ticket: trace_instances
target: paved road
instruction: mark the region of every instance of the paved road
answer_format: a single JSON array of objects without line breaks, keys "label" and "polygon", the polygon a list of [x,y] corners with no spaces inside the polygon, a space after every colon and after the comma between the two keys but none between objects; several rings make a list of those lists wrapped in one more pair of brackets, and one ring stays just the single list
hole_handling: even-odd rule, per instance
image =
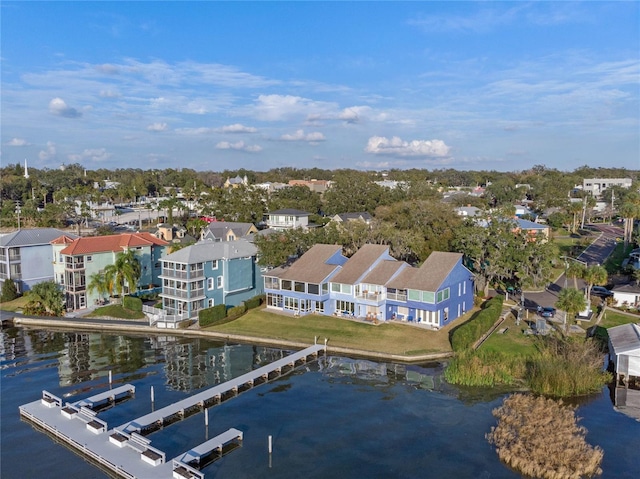
[{"label": "paved road", "polygon": [[[603,264],[607,257],[612,253],[616,246],[616,238],[621,237],[623,232],[622,228],[617,226],[595,224],[590,226],[599,232],[600,236],[576,259],[590,266],[598,264]],[[529,293],[525,293],[525,308],[530,309],[535,309],[539,306],[554,306],[560,292],[563,287],[574,287],[574,282],[573,278],[567,278],[563,273],[555,282],[550,284],[544,292]],[[577,285],[578,288],[585,288],[586,283],[578,278]]]}]

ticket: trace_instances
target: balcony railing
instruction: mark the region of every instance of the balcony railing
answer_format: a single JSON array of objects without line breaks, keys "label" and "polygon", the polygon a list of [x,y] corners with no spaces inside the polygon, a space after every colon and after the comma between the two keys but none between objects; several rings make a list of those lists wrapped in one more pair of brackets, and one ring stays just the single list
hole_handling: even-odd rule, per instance
[{"label": "balcony railing", "polygon": [[387,299],[406,302],[407,300],[407,294],[405,293],[389,293],[388,291],[387,295]]},{"label": "balcony railing", "polygon": [[204,297],[204,289],[198,289],[189,291],[189,290],[170,288],[163,288],[161,295],[164,296],[169,296],[178,298],[191,299],[195,299],[199,297]]},{"label": "balcony railing", "polygon": [[358,298],[373,301],[379,301],[383,299],[384,299],[384,295],[380,292],[361,292],[356,295],[357,297]]},{"label": "balcony railing", "polygon": [[65,263],[65,269],[70,270],[77,270],[84,269],[84,262],[79,262],[81,263]]},{"label": "balcony railing", "polygon": [[78,292],[85,291],[86,289],[86,284],[76,285],[71,284],[67,284],[66,286],[65,284],[65,289],[69,292]]},{"label": "balcony railing", "polygon": [[189,272],[185,271],[180,271],[163,269],[161,275],[163,277],[171,278],[188,279],[195,279],[204,278],[204,270],[197,270]]}]

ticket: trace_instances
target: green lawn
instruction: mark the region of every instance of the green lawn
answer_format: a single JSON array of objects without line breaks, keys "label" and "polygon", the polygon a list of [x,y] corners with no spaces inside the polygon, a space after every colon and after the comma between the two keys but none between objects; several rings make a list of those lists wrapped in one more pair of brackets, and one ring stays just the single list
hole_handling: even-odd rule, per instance
[{"label": "green lawn", "polygon": [[[255,309],[238,319],[228,323],[209,327],[204,330],[243,335],[310,343],[318,336],[319,343],[327,338],[331,346],[350,348],[391,354],[412,355],[446,352],[451,352],[448,335],[452,324],[438,331],[431,331],[403,324],[389,323],[374,325],[370,323],[357,322],[331,316],[314,315],[295,317],[269,312],[263,309]],[[457,326],[469,317],[466,315],[462,321],[458,320],[453,323]]]},{"label": "green lawn", "polygon": [[138,311],[134,311],[126,309],[120,305],[114,304],[98,308],[91,313],[86,316],[94,318],[97,317],[110,317],[122,319],[141,319],[145,318],[145,314]]},{"label": "green lawn", "polygon": [[601,326],[605,328],[609,328],[629,323],[635,323],[640,322],[640,316],[637,315],[633,316],[616,312],[611,310],[612,309],[607,309],[604,314],[599,324]]},{"label": "green lawn", "polygon": [[[514,316],[509,314],[505,320],[495,332],[482,344],[481,349],[490,351],[503,352],[512,355],[520,355],[529,356],[535,352],[535,335],[525,335],[524,332],[529,326],[525,320],[520,321],[520,325],[516,326]],[[530,321],[535,321],[535,314],[531,313],[529,315]],[[503,328],[507,328],[504,333],[499,333]]]},{"label": "green lawn", "polygon": [[28,296],[22,296],[12,301],[0,303],[0,309],[6,311],[15,312],[22,309],[29,301]]}]

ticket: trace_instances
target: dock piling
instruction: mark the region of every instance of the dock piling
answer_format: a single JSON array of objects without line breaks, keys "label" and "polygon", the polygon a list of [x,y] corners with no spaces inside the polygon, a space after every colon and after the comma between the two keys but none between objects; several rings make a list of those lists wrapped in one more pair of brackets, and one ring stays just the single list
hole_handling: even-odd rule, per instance
[{"label": "dock piling", "polygon": [[109,386],[111,390],[112,384],[112,372],[110,369],[108,373],[109,379]]},{"label": "dock piling", "polygon": [[268,451],[271,456],[272,453],[272,435],[269,435],[268,438]]}]

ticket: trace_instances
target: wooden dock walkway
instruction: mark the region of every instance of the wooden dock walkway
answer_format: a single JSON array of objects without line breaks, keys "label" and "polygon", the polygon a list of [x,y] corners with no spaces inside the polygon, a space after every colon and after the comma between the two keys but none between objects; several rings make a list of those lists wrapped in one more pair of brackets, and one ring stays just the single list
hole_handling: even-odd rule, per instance
[{"label": "wooden dock walkway", "polygon": [[243,432],[233,428],[193,448],[170,461],[166,460],[165,453],[152,446],[150,439],[144,437],[144,433],[163,427],[189,415],[193,411],[214,405],[232,397],[247,389],[284,375],[318,355],[326,346],[317,344],[262,367],[154,412],[109,430],[107,423],[97,417],[98,413],[90,409],[111,402],[116,403],[117,399],[135,394],[135,387],[129,384],[64,405],[60,398],[45,390],[39,400],[19,406],[21,417],[79,452],[101,467],[120,477],[132,479],[153,477],[157,479],[183,478],[188,479],[204,479],[204,474],[197,469],[203,459],[211,458],[231,443],[242,444]]}]

